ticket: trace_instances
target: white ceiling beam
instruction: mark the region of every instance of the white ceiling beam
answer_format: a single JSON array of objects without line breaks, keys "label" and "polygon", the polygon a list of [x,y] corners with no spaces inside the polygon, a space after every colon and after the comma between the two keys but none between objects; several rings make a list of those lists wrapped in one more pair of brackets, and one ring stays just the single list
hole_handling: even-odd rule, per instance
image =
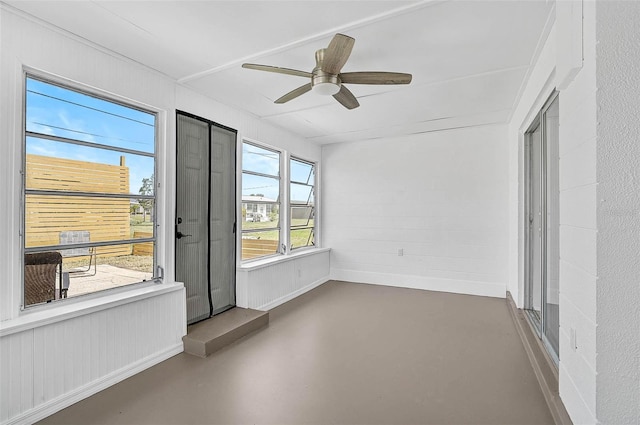
[{"label": "white ceiling beam", "polygon": [[344,32],[368,25],[414,11],[422,8],[444,3],[451,0],[422,0],[417,2],[368,17],[354,21],[345,25],[332,28],[309,36],[304,38],[253,54],[242,57],[218,66],[189,75],[178,79],[178,83],[183,84],[239,65],[245,62],[250,62],[257,58],[278,53],[329,37],[337,33]]}]

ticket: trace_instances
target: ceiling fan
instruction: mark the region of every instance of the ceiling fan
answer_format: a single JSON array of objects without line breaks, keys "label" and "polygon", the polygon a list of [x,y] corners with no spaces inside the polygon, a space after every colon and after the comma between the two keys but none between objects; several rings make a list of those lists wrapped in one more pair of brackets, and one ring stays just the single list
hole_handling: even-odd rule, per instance
[{"label": "ceiling fan", "polygon": [[380,85],[409,84],[412,78],[412,74],[389,72],[340,72],[350,55],[355,42],[354,38],[341,34],[336,34],[331,41],[327,48],[320,49],[315,52],[316,66],[311,72],[273,66],[245,63],[241,66],[244,68],[310,78],[310,82],[289,92],[275,101],[276,104],[281,104],[296,98],[301,95],[312,90],[322,95],[331,95],[347,109],[353,109],[358,107],[359,103],[351,91],[346,88],[343,84],[363,84]]}]

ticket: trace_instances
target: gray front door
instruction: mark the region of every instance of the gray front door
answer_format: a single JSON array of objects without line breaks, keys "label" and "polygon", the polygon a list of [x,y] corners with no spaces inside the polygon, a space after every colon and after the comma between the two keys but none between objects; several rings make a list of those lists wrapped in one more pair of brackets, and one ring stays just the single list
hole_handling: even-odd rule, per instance
[{"label": "gray front door", "polygon": [[235,156],[236,134],[233,130],[221,128],[206,120],[184,114],[177,114],[176,226],[176,281],[184,282],[186,290],[187,322],[191,324],[235,306]]},{"label": "gray front door", "polygon": [[211,265],[210,269],[211,297],[214,315],[235,305],[235,251],[236,247],[235,230],[236,209],[235,200],[236,133],[229,130],[212,125],[210,130],[211,140],[211,168],[210,227],[210,259]]}]

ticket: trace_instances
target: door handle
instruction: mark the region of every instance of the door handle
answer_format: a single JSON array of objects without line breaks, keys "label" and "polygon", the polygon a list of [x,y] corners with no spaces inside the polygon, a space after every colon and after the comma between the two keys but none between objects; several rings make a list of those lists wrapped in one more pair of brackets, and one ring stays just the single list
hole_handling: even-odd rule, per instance
[{"label": "door handle", "polygon": [[185,234],[181,233],[183,232],[178,231],[176,234],[176,238],[179,239],[183,238],[184,237],[188,237],[193,235]]}]

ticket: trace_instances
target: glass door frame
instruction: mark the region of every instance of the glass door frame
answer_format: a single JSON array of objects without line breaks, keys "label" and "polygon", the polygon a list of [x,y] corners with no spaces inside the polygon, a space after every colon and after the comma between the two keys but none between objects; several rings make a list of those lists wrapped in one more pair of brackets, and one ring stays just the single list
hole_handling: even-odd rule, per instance
[{"label": "glass door frame", "polygon": [[[555,352],[544,331],[546,327],[547,306],[548,266],[548,225],[547,221],[548,207],[548,164],[547,133],[545,115],[554,102],[558,99],[559,91],[554,91],[537,114],[525,132],[524,189],[524,238],[525,242],[524,263],[524,311],[533,328],[543,343],[548,353],[557,367],[559,363],[559,353]],[[540,219],[540,228],[542,229],[540,245],[540,265],[541,269],[540,302],[540,318],[532,307],[532,293],[531,269],[532,241],[530,236],[531,190],[531,175],[532,169],[531,162],[532,136],[538,128],[541,136],[540,143],[540,175],[539,179],[540,191],[540,206],[542,213]]]}]

